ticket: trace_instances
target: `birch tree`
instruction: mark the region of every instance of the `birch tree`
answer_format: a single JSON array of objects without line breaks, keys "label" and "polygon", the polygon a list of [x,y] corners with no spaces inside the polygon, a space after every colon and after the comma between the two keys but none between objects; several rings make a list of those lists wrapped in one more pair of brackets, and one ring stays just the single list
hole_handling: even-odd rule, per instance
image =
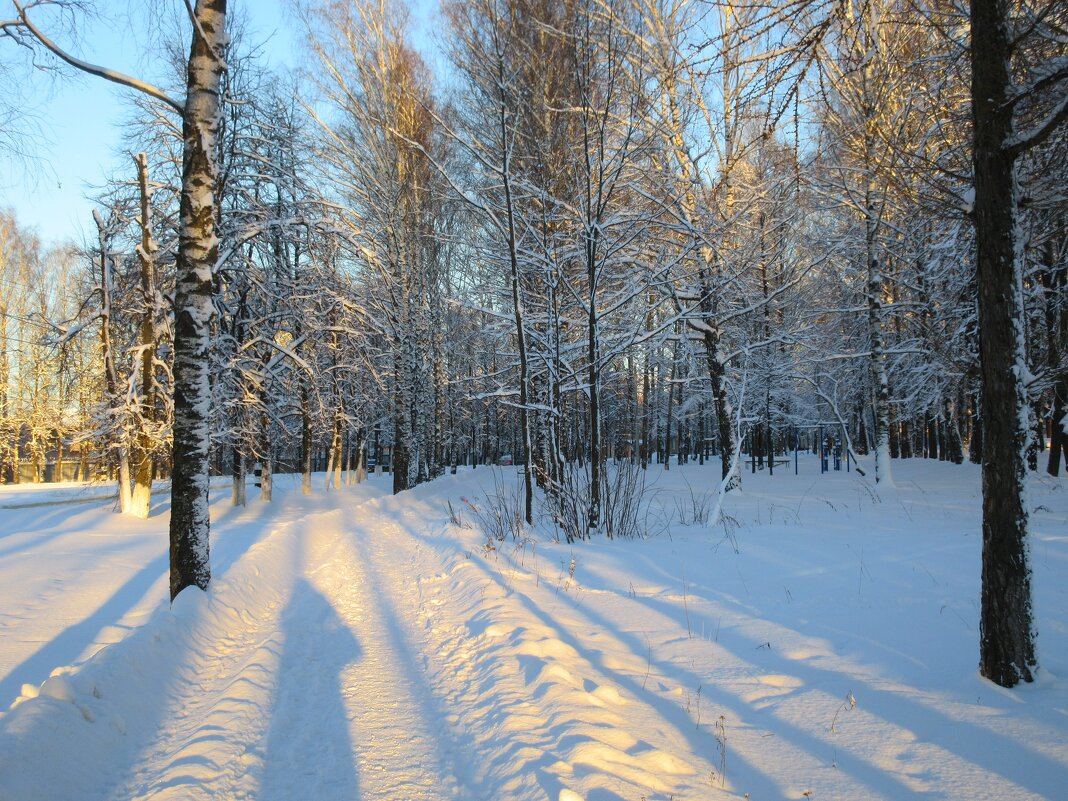
[{"label": "birch tree", "polygon": [[175,301],[173,466],[170,529],[170,593],[172,600],[188,585],[206,589],[210,581],[208,488],[209,480],[209,330],[212,311],[212,278],[217,258],[215,138],[220,110],[219,84],[226,66],[221,56],[225,38],[226,0],[196,0],[195,6],[187,3],[192,31],[186,78],[186,95],[183,103],[172,99],[159,89],[139,79],[78,59],[53,42],[30,18],[26,10],[36,5],[11,0],[18,19],[15,27],[74,68],[157,98],[172,108],[182,118],[183,142],[182,187]]}]

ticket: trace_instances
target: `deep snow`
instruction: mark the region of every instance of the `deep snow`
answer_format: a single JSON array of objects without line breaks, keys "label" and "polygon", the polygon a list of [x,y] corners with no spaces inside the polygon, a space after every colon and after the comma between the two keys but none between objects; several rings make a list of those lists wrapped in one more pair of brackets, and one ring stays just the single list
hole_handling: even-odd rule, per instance
[{"label": "deep snow", "polygon": [[[213,590],[184,592],[172,610],[166,603],[166,503],[147,522],[120,518],[98,488],[0,488],[0,705],[13,707],[0,715],[0,800],[69,799],[548,799],[552,801],[638,799],[1056,799],[1068,796],[1068,483],[1035,475],[1032,558],[1041,668],[1037,683],[1007,692],[980,678],[976,670],[980,555],[978,469],[917,460],[896,461],[894,489],[877,488],[854,473],[819,474],[815,459],[802,457],[801,476],[743,472],[743,490],[724,503],[725,522],[712,528],[691,523],[692,496],[714,486],[719,464],[652,471],[648,540],[562,544],[541,536],[487,544],[472,507],[483,509],[495,483],[489,470],[464,471],[391,498],[386,475],[352,487],[304,498],[290,477],[276,477],[276,503],[233,510],[222,490],[213,504]],[[448,501],[463,520],[450,524]],[[509,487],[516,472],[497,473]]]}]

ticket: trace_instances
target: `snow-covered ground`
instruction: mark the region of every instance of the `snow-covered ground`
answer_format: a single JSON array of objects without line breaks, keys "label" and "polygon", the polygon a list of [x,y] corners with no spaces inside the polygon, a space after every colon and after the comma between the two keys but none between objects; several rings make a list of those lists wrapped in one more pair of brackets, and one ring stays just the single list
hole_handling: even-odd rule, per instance
[{"label": "snow-covered ground", "polygon": [[[802,457],[800,472],[744,474],[743,490],[725,503],[726,525],[694,525],[692,500],[714,484],[718,464],[651,472],[650,538],[568,545],[540,537],[488,544],[471,507],[485,509],[491,470],[462,471],[397,497],[388,496],[388,476],[306,499],[292,480],[279,476],[275,503],[233,510],[223,489],[213,507],[213,588],[166,605],[166,503],[147,522],[124,519],[82,487],[0,489],[0,707],[0,772],[0,799],[259,799],[263,801],[385,799],[697,801],[701,799],[1064,799],[1068,785],[1068,481],[1034,477],[1032,557],[1041,668],[1036,684],[1005,692],[976,674],[980,554],[978,469],[916,460],[894,462],[896,489],[877,491],[855,473],[819,474],[815,460]],[[463,524],[449,522],[449,501]]]}]

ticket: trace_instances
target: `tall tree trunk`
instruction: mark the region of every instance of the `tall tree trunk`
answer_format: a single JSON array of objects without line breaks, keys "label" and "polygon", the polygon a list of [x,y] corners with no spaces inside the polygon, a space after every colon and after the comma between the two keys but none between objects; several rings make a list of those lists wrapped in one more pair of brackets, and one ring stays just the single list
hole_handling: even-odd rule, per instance
[{"label": "tall tree trunk", "polygon": [[504,71],[504,54],[498,49],[497,63],[499,94],[499,132],[503,152],[502,172],[506,217],[506,235],[509,257],[511,291],[520,365],[519,388],[519,401],[524,457],[524,520],[529,525],[533,524],[532,510],[533,486],[532,478],[535,460],[531,428],[531,415],[528,396],[530,385],[529,362],[517,251],[514,208],[511,180],[511,156],[513,135],[508,126],[508,101]]},{"label": "tall tree trunk", "polygon": [[1065,400],[1068,396],[1068,377],[1062,374],[1058,378],[1054,388],[1054,401],[1051,419],[1050,451],[1048,456],[1047,469],[1048,474],[1052,476],[1059,476],[1062,451],[1068,459],[1068,437],[1065,433],[1064,426],[1066,411]]},{"label": "tall tree trunk", "polygon": [[270,502],[272,498],[273,486],[273,451],[270,439],[270,420],[267,414],[262,413],[260,422],[261,438],[264,450],[261,461],[260,492],[260,499],[265,502]]},{"label": "tall tree trunk", "polygon": [[650,364],[648,354],[644,361],[642,385],[641,430],[639,439],[640,447],[640,460],[642,468],[647,470],[651,454],[650,443],[651,432],[650,427]]},{"label": "tall tree trunk", "polygon": [[725,368],[719,349],[719,330],[707,323],[703,335],[709,376],[718,426],[718,443],[721,461],[721,478],[726,481],[726,489],[731,490],[740,486],[740,473],[736,468],[730,476],[735,452],[738,447],[732,422],[732,411],[725,382]]},{"label": "tall tree trunk", "polygon": [[676,340],[673,347],[671,368],[669,376],[667,402],[665,442],[663,451],[664,470],[669,471],[672,451],[672,433],[674,418],[675,392],[675,384],[677,376],[678,344]]},{"label": "tall tree trunk", "polygon": [[971,0],[971,87],[975,183],[975,221],[977,249],[980,363],[982,380],[983,492],[983,543],[980,636],[980,672],[1005,688],[1031,679],[1036,665],[1027,538],[1029,513],[1026,502],[1027,396],[1022,377],[1027,372],[1023,336],[1022,244],[1017,226],[1018,192],[1014,152],[1006,146],[1013,134],[1012,105],[1006,101],[1012,84],[1009,69],[1011,50],[1007,0]]},{"label": "tall tree trunk", "polygon": [[63,476],[64,468],[64,452],[62,431],[58,427],[55,431],[56,450],[55,469],[52,480],[55,482],[60,482],[64,480]]},{"label": "tall tree trunk", "polygon": [[344,478],[344,486],[351,486],[354,479],[354,460],[352,436],[351,428],[346,427],[344,439],[345,443],[344,448],[344,462],[343,466]]},{"label": "tall tree trunk", "polygon": [[246,506],[246,459],[239,447],[235,445],[232,450],[232,506]]},{"label": "tall tree trunk", "polygon": [[309,392],[306,382],[302,382],[301,391],[301,462],[302,484],[302,495],[312,495],[313,443]]},{"label": "tall tree trunk", "polygon": [[391,461],[391,466],[393,478],[393,493],[396,494],[409,488],[408,478],[410,462],[410,451],[404,437],[404,431],[402,423],[395,420],[394,439]]},{"label": "tall tree trunk", "polygon": [[635,465],[639,464],[640,420],[640,402],[638,394],[638,385],[634,353],[631,353],[627,360],[627,397],[630,405],[629,416],[630,461]]},{"label": "tall tree trunk", "polygon": [[1068,374],[1061,370],[1062,346],[1065,330],[1068,325],[1068,316],[1062,308],[1065,286],[1068,270],[1055,264],[1053,237],[1045,243],[1043,256],[1044,268],[1040,272],[1046,295],[1047,363],[1057,376],[1054,386],[1050,422],[1050,448],[1047,464],[1047,472],[1053,476],[1059,475],[1062,453],[1068,454],[1068,439],[1063,426],[1068,398]]},{"label": "tall tree trunk", "polygon": [[913,441],[913,429],[911,420],[907,419],[900,420],[900,435],[899,439],[900,455],[901,459],[907,459],[912,458],[914,454]]},{"label": "tall tree trunk", "polygon": [[872,190],[869,185],[867,206],[865,211],[867,264],[868,269],[867,288],[868,319],[870,343],[870,366],[874,388],[874,408],[873,413],[875,449],[875,479],[878,484],[893,486],[890,456],[890,418],[889,383],[886,367],[882,309],[883,279],[877,249],[877,222]]},{"label": "tall tree trunk", "polygon": [[137,168],[140,200],[140,215],[141,243],[138,253],[144,310],[141,323],[140,348],[140,376],[141,396],[139,406],[138,430],[133,449],[133,489],[130,511],[136,517],[147,518],[150,510],[153,463],[152,455],[154,442],[151,430],[155,422],[156,391],[155,368],[156,335],[155,328],[156,299],[155,294],[155,254],[158,249],[151,233],[151,192],[148,180],[147,156],[142,151],[134,159]]},{"label": "tall tree trunk", "polygon": [[1027,460],[1028,468],[1032,471],[1038,471],[1038,463],[1039,453],[1045,450],[1045,436],[1043,407],[1040,401],[1037,401],[1029,407],[1032,431],[1027,453]]},{"label": "tall tree trunk", "polygon": [[[100,335],[105,377],[105,387],[109,407],[113,412],[117,411],[119,380],[113,344],[111,338],[111,257],[109,251],[109,243],[102,218],[94,211],[94,218],[98,228],[101,259],[101,285]],[[127,446],[124,432],[120,431],[113,449],[118,471],[118,493],[120,512],[125,513],[130,510],[131,502],[130,476]],[[14,468],[16,484],[18,481],[19,468],[18,459],[18,439],[16,435]],[[20,428],[16,425],[16,432]]]},{"label": "tall tree trunk", "polygon": [[963,452],[963,445],[959,422],[962,407],[959,403],[955,412],[947,397],[944,402],[945,430],[946,434],[944,451],[946,459],[955,464],[962,464],[964,459]]},{"label": "tall tree trunk", "polygon": [[706,415],[703,403],[699,407],[698,416],[697,441],[697,449],[698,463],[703,466],[705,461],[707,447],[706,444],[706,431],[705,429]]},{"label": "tall tree trunk", "polygon": [[213,273],[219,256],[216,227],[216,191],[218,184],[215,148],[220,108],[220,80],[225,67],[221,52],[226,39],[225,24],[226,0],[197,0],[187,75],[187,89],[183,120],[183,166],[175,297],[173,471],[170,528],[170,590],[172,599],[191,584],[206,590],[210,580],[209,545],[209,416],[210,397],[209,368]]},{"label": "tall tree trunk", "polygon": [[342,427],[343,411],[339,408],[335,412],[332,436],[329,472],[327,484],[328,488],[332,486],[337,488],[341,487],[343,444],[343,431]]},{"label": "tall tree trunk", "polygon": [[355,483],[359,484],[366,480],[367,475],[366,466],[366,452],[367,450],[365,429],[362,427],[357,430],[356,438],[355,453],[356,464],[355,473]]},{"label": "tall tree trunk", "polygon": [[980,401],[980,392],[975,392],[970,395],[969,402],[969,413],[971,432],[971,438],[969,444],[969,461],[974,464],[982,464],[983,458],[982,423],[979,405]]},{"label": "tall tree trunk", "polygon": [[394,356],[394,381],[393,446],[391,460],[394,495],[410,488],[409,478],[411,458],[410,436],[412,415],[410,407],[412,395],[410,384],[412,375],[407,358],[407,340],[402,335],[402,346]]},{"label": "tall tree trunk", "polygon": [[598,272],[597,268],[599,229],[588,221],[585,236],[585,252],[588,286],[587,341],[590,443],[590,480],[587,531],[592,532],[600,527],[602,507],[602,475],[601,432],[602,426],[601,413],[599,333],[598,324]]},{"label": "tall tree trunk", "polygon": [[[9,387],[10,365],[7,346],[8,336],[7,328],[8,308],[5,298],[0,297],[0,344],[0,362],[0,483],[10,482],[15,484],[16,478],[11,474],[13,459],[12,455],[17,449],[17,439],[14,433],[14,427],[9,418]],[[0,260],[3,256],[0,251]],[[1,268],[4,262],[0,261]]]}]

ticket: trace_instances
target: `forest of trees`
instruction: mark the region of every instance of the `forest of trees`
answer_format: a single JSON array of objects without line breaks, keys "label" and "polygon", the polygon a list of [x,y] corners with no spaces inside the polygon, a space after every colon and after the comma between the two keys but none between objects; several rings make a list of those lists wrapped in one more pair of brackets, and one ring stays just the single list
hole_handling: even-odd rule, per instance
[{"label": "forest of trees", "polygon": [[1026,546],[1025,470],[1057,472],[1068,445],[1062,425],[1068,401],[1068,125],[1068,5],[1054,0],[548,0],[444,0],[439,75],[412,43],[405,8],[391,0],[327,0],[294,10],[309,57],[300,72],[277,74],[263,65],[250,11],[203,0],[190,7],[183,40],[162,42],[153,85],[79,60],[48,38],[47,23],[82,11],[67,0],[12,2],[0,35],[0,62],[32,57],[60,73],[68,64],[131,88],[131,119],[124,129],[127,164],[95,198],[95,241],[48,250],[9,212],[0,213],[0,473],[3,481],[119,476],[123,509],[145,517],[151,478],[173,475],[172,557],[202,559],[171,590],[206,582],[208,468],[232,475],[234,503],[245,503],[247,473],[258,463],[266,501],[274,471],[326,472],[327,488],[361,478],[370,460],[389,464],[398,493],[459,464],[491,464],[507,454],[525,466],[518,516],[544,519],[569,540],[626,534],[647,465],[716,458],[725,492],[742,482],[741,454],[760,466],[830,431],[853,456],[872,454],[877,485],[893,486],[893,460],[923,457],[984,464],[984,594],[984,674],[1010,687],[1033,667]]}]

